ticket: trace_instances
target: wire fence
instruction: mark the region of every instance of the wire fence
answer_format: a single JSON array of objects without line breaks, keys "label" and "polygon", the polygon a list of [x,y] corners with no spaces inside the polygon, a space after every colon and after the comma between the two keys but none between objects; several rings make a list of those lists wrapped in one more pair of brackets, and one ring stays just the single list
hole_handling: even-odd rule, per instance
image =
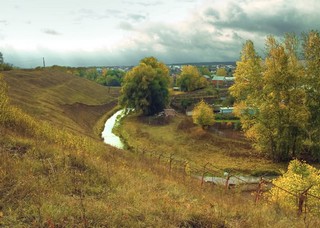
[{"label": "wire fence", "polygon": [[275,188],[294,197],[296,200],[296,206],[298,217],[304,213],[306,214],[312,209],[307,204],[308,200],[312,199],[317,201],[317,210],[320,211],[320,196],[312,194],[308,191],[314,186],[312,185],[298,192],[293,192],[286,189],[273,183],[273,181],[264,176],[245,178],[247,177],[237,175],[235,171],[230,170],[226,171],[208,162],[202,165],[190,161],[177,158],[173,153],[171,154],[148,151],[145,149],[134,149],[134,152],[143,156],[152,158],[157,163],[165,166],[168,172],[179,172],[185,177],[193,177],[199,179],[200,183],[202,187],[208,184],[222,186],[227,190],[242,186],[250,187],[246,190],[253,193],[255,204],[264,199],[263,194],[272,188]]}]

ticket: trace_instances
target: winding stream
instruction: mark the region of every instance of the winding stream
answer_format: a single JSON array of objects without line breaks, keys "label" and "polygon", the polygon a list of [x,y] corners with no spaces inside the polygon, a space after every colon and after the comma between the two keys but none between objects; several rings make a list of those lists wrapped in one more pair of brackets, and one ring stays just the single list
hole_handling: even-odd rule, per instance
[{"label": "winding stream", "polygon": [[[117,121],[118,121],[125,116],[125,110],[119,110],[108,119],[105,124],[104,129],[102,133],[102,137],[105,143],[115,147],[119,149],[124,149],[125,147],[124,143],[121,141],[120,137],[119,137],[112,132],[113,128],[117,125]],[[260,179],[259,177],[247,176],[232,176],[234,177],[230,177],[229,184],[233,185],[237,185],[242,184],[245,182],[247,185],[250,184],[255,184],[259,183]],[[220,185],[224,185],[226,180],[226,178],[224,177],[208,176],[204,178],[204,182],[209,182]],[[275,178],[275,176],[268,176],[264,179],[271,180]],[[196,178],[201,179],[201,177],[199,176],[195,176]]]},{"label": "winding stream", "polygon": [[124,115],[124,110],[119,110],[108,119],[105,124],[104,129],[101,134],[103,139],[105,143],[115,147],[119,149],[124,149],[124,145],[119,137],[112,132],[113,129],[120,117],[120,120],[125,114]]}]

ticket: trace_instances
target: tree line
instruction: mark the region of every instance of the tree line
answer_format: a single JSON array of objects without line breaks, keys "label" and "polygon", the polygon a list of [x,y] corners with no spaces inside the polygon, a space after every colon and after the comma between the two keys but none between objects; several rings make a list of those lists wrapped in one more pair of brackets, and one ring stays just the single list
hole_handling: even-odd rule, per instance
[{"label": "tree line", "polygon": [[[266,55],[264,59],[257,54],[253,42],[249,40],[244,45],[235,72],[235,83],[228,92],[235,98],[235,115],[239,117],[246,137],[250,139],[257,150],[276,161],[285,161],[295,158],[304,158],[310,160],[320,160],[320,35],[318,31],[311,31],[303,35],[301,39],[293,34],[286,34],[283,41],[279,41],[273,36],[269,36],[266,40]],[[127,73],[124,79],[120,104],[124,107],[133,108],[137,111],[141,111],[145,115],[152,115],[163,110],[168,105],[169,99],[168,85],[170,84],[169,72],[166,66],[153,57],[142,59],[140,64]],[[208,86],[208,82],[203,78],[196,67],[190,66],[184,66],[181,73],[177,79],[177,83],[183,91],[190,91]]]},{"label": "tree line", "polygon": [[55,65],[50,68],[54,69],[58,69],[74,75],[80,77],[90,80],[102,85],[107,86],[121,86],[122,81],[125,74],[125,71],[118,69],[114,69],[91,67],[64,67]]},{"label": "tree line", "polygon": [[300,158],[316,160],[320,161],[320,143],[319,139],[320,135],[320,35],[318,31],[312,31],[303,35],[301,40],[295,34],[287,34],[282,41],[277,41],[274,36],[269,36],[266,40],[266,57],[263,59],[258,55],[252,41],[247,41],[244,45],[241,54],[241,59],[237,63],[235,74],[235,83],[230,89],[230,94],[236,98],[235,107],[235,114],[239,117],[246,136],[251,140],[257,149],[271,158],[276,161],[286,161],[293,158]]},{"label": "tree line", "polygon": [[13,69],[13,66],[10,64],[5,62],[4,59],[2,52],[0,52],[0,71],[8,71]]}]

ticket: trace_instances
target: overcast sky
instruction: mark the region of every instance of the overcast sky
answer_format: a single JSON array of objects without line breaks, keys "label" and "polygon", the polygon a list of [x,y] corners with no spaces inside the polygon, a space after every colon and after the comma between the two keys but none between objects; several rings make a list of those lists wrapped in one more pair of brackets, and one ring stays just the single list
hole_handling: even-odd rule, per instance
[{"label": "overcast sky", "polygon": [[166,63],[229,61],[237,60],[243,44],[247,39],[253,40],[258,50],[262,52],[266,35],[273,34],[280,37],[287,32],[294,32],[298,34],[314,29],[320,29],[320,0],[147,0],[6,0],[1,3],[0,14],[0,51],[4,54],[5,61],[21,67],[31,67],[40,66],[44,57],[48,65],[83,66],[136,65],[142,57],[153,56]]}]

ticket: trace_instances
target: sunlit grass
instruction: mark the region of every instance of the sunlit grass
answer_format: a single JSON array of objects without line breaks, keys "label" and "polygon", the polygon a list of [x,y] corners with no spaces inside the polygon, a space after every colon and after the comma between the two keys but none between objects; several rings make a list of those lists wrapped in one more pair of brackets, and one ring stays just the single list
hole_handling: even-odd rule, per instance
[{"label": "sunlit grass", "polygon": [[265,158],[260,154],[250,147],[249,142],[241,140],[222,137],[213,132],[204,132],[200,127],[192,126],[186,130],[179,130],[178,125],[185,117],[179,115],[173,118],[168,125],[149,125],[147,119],[142,121],[137,116],[132,116],[125,119],[122,127],[124,136],[127,142],[134,148],[138,148],[153,151],[159,154],[163,153],[168,155],[173,154],[178,159],[191,161],[196,164],[203,165],[209,162],[219,168],[225,170],[233,170],[247,174],[253,174],[267,172],[279,172],[280,169],[286,169],[286,164],[277,164]]},{"label": "sunlit grass", "polygon": [[[205,227],[262,227],[266,224],[276,227],[303,227],[306,223],[311,227],[319,227],[319,218],[308,217],[304,220],[278,210],[264,201],[255,205],[250,194],[244,197],[236,190],[227,191],[224,187],[206,185],[201,186],[199,181],[180,172],[168,172],[168,167],[151,158],[145,157],[126,151],[116,149],[102,143],[97,134],[102,127],[104,121],[113,111],[115,97],[108,100],[109,106],[103,106],[102,98],[102,109],[94,109],[97,105],[91,96],[97,94],[88,89],[79,101],[76,89],[64,90],[64,94],[71,103],[76,102],[84,103],[88,106],[75,105],[66,115],[66,109],[61,108],[61,104],[55,100],[54,92],[41,101],[37,101],[38,91],[44,85],[25,91],[19,91],[14,88],[15,84],[9,84],[11,103],[19,107],[10,107],[0,125],[0,226],[7,227]],[[174,119],[171,125],[159,127],[144,125],[129,118],[124,122],[128,128],[124,133],[131,135],[132,141],[149,149],[153,146],[154,150],[184,153],[192,158],[192,153],[181,149],[185,144],[187,149],[198,140],[196,136],[176,129],[180,119]],[[21,84],[31,87],[38,83],[37,76],[31,80],[27,75],[11,75],[17,79],[21,76]],[[97,90],[98,96],[105,97],[105,90],[98,88],[82,79],[79,83]],[[64,82],[64,76],[57,75],[58,80],[51,86]],[[200,150],[205,145],[199,144],[200,161],[206,154]],[[212,152],[219,154],[219,147],[213,147]],[[18,100],[23,97],[24,103]],[[38,108],[35,104],[41,104]],[[31,70],[28,74],[33,75]],[[37,110],[33,111],[34,106]]]},{"label": "sunlit grass", "polygon": [[62,71],[49,69],[37,70],[32,71],[20,70],[4,72],[5,80],[9,87],[9,93],[11,104],[20,108],[25,112],[42,120],[48,121],[58,126],[86,134],[91,136],[93,131],[92,127],[104,113],[110,110],[117,103],[117,99],[119,92],[119,88],[107,88],[87,80],[66,73]]}]

